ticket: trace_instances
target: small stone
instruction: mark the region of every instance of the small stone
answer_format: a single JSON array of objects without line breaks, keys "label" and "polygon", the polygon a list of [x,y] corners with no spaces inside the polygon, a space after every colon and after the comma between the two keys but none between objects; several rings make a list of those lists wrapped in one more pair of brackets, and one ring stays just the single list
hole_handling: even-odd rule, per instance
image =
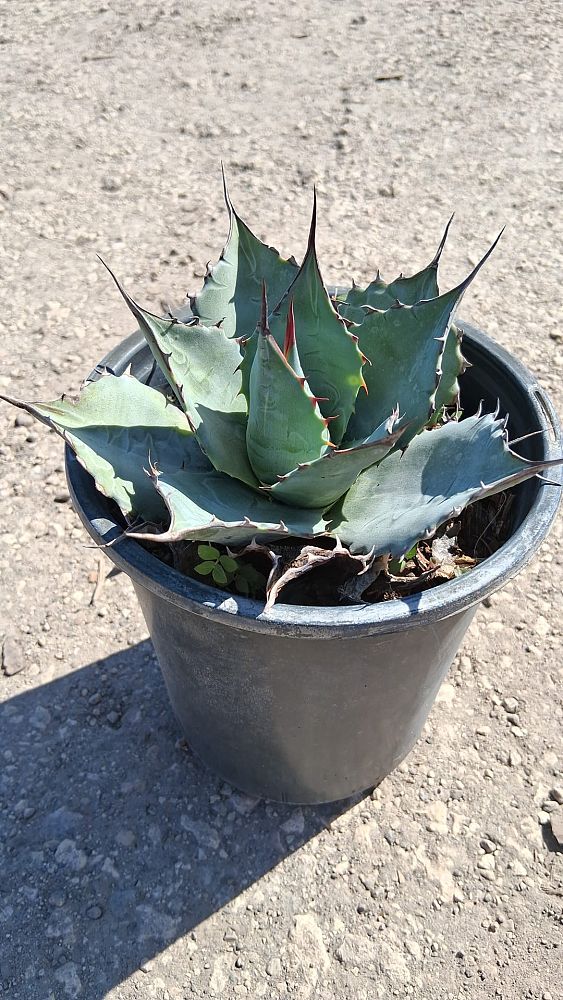
[{"label": "small stone", "polygon": [[137,840],[135,833],[129,829],[128,829],[118,831],[116,838],[117,843],[121,846],[128,848],[136,846]]},{"label": "small stone", "polygon": [[73,871],[80,871],[87,865],[87,857],[84,851],[76,847],[76,842],[70,839],[64,839],[58,846],[55,852],[55,859],[58,864]]},{"label": "small stone", "polygon": [[301,954],[306,954],[310,962],[314,963],[319,968],[326,972],[330,966],[330,959],[323,938],[322,931],[313,913],[297,914],[288,935],[290,941]]},{"label": "small stone", "polygon": [[502,702],[502,706],[507,713],[517,713],[519,706],[518,700],[513,697],[505,697]]},{"label": "small stone", "polygon": [[484,850],[486,854],[493,854],[497,849],[497,845],[491,840],[487,838],[480,839],[480,847]]},{"label": "small stone", "polygon": [[465,897],[464,893],[460,890],[459,889],[455,889],[453,893],[453,901],[459,903],[461,903],[465,901]]},{"label": "small stone", "polygon": [[553,835],[560,846],[563,846],[563,810],[551,815],[550,820],[551,828]]},{"label": "small stone", "polygon": [[550,796],[557,804],[563,805],[563,787],[553,787],[550,791]]},{"label": "small stone", "polygon": [[22,649],[12,636],[7,636],[4,640],[2,652],[2,664],[4,672],[7,676],[12,676],[20,672],[25,668],[26,664],[25,658]]},{"label": "small stone", "polygon": [[110,725],[115,726],[119,722],[120,718],[119,713],[112,709],[106,716],[106,720]]},{"label": "small stone", "polygon": [[287,835],[299,835],[304,832],[305,822],[304,816],[301,809],[296,809],[289,818],[289,819],[282,823],[281,828]]},{"label": "small stone", "polygon": [[51,906],[60,908],[65,904],[66,900],[66,894],[61,890],[56,890],[49,896],[48,901]]},{"label": "small stone", "polygon": [[78,972],[78,968],[76,964],[72,962],[67,962],[55,970],[54,977],[63,986],[66,996],[73,1000],[82,994],[82,984]]},{"label": "small stone", "polygon": [[508,756],[508,762],[510,766],[515,767],[519,767],[522,763],[522,757],[520,753],[515,749],[510,749]]},{"label": "small stone", "polygon": [[439,800],[437,800],[428,804],[424,812],[430,821],[427,825],[427,831],[444,835],[448,833],[448,815],[446,803]]},{"label": "small stone", "polygon": [[273,957],[268,963],[266,967],[266,974],[273,978],[277,978],[281,976],[282,968],[280,959],[277,957]]},{"label": "small stone", "polygon": [[104,191],[111,192],[115,192],[120,190],[122,186],[122,180],[114,176],[107,176],[102,179],[101,186]]},{"label": "small stone", "polygon": [[422,951],[421,947],[418,942],[413,939],[405,939],[405,948],[410,955],[416,959],[420,960],[422,956]]},{"label": "small stone", "polygon": [[48,709],[40,705],[37,705],[30,717],[30,722],[33,727],[42,730],[47,727],[51,720],[51,714]]},{"label": "small stone", "polygon": [[89,907],[86,911],[86,915],[89,919],[96,920],[100,919],[103,914],[103,911],[101,907],[97,905],[94,905]]},{"label": "small stone", "polygon": [[64,504],[70,502],[70,494],[66,490],[61,490],[54,495],[53,499],[55,503]]},{"label": "small stone", "polygon": [[541,806],[542,810],[547,813],[552,813],[558,811],[559,807],[558,803],[552,799],[550,799],[543,802]]},{"label": "small stone", "polygon": [[543,638],[547,637],[551,631],[551,625],[544,616],[540,615],[536,617],[533,627],[536,633]]},{"label": "small stone", "polygon": [[527,870],[516,858],[508,863],[507,868],[512,871],[515,876],[520,877],[525,877],[527,874]]},{"label": "small stone", "polygon": [[493,854],[487,854],[477,860],[477,868],[481,870],[481,871],[486,870],[490,871],[494,870],[495,866],[495,860]]},{"label": "small stone", "polygon": [[519,727],[520,725],[520,718],[518,714],[514,713],[507,713],[506,717],[508,721],[511,725]]},{"label": "small stone", "polygon": [[20,412],[15,418],[14,422],[14,426],[19,427],[26,427],[33,426],[34,422],[34,418],[29,413],[25,412]]}]

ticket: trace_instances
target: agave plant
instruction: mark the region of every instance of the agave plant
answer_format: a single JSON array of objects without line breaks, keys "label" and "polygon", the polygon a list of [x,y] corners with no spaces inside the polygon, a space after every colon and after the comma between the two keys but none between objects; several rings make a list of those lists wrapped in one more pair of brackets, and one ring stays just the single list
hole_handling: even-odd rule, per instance
[{"label": "agave plant", "polygon": [[[356,560],[358,573],[377,557],[400,557],[471,503],[532,477],[552,462],[530,462],[509,448],[505,420],[492,412],[460,417],[458,379],[466,366],[453,316],[466,290],[496,245],[497,239],[464,282],[440,295],[436,273],[450,223],[431,263],[420,272],[385,284],[379,275],[365,288],[355,286],[331,296],[323,283],[315,250],[316,198],[307,249],[301,266],[261,242],[235,212],[225,187],[230,224],[228,240],[218,262],[209,269],[202,288],[181,315],[157,316],[138,305],[113,276],[166,380],[166,390],[147,386],[128,373],[118,376],[107,371],[85,385],[77,400],[65,398],[49,403],[10,402],[27,410],[62,436],[105,496],[118,503],[133,537],[165,543],[187,540],[220,544],[231,550],[294,537],[303,548],[302,567],[324,558]],[[321,537],[325,548],[314,548]]]}]

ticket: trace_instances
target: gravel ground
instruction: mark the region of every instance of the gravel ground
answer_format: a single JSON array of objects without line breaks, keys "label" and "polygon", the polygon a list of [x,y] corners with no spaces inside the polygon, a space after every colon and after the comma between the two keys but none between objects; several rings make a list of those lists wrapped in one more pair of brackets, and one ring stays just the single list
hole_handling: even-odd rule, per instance
[{"label": "gravel ground", "polygon": [[[1,725],[0,987],[11,1000],[245,997],[359,1000],[391,996],[549,1000],[561,995],[562,856],[551,829],[563,813],[561,521],[528,570],[479,611],[415,751],[373,795],[329,809],[283,807],[249,799],[207,773],[180,739],[131,586],[122,575],[111,576],[93,603],[99,560],[68,504],[60,444],[46,430],[4,406],[0,413],[1,580],[0,639],[4,637]],[[505,222],[508,229],[497,251],[466,297],[463,314],[521,356],[561,405],[561,112],[561,6],[554,2],[328,2],[184,2],[0,1],[2,140],[0,148],[0,266],[4,328],[0,388],[17,396],[46,399],[72,389],[114,343],[131,330],[128,315],[94,255],[101,251],[140,300],[157,309],[195,290],[226,237],[218,161],[227,163],[234,200],[259,234],[299,257],[306,239],[313,181],[319,186],[319,252],[328,281],[415,270],[427,261],[453,208],[457,219],[443,262],[444,286],[462,277]]]}]

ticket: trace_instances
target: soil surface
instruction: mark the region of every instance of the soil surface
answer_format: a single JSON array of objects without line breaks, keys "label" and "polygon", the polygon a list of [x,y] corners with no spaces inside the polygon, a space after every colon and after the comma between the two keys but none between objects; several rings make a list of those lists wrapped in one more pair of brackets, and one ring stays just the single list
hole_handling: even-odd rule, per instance
[{"label": "soil surface", "polygon": [[[236,997],[362,1000],[383,997],[555,1000],[561,993],[563,857],[552,832],[562,812],[562,521],[523,574],[479,610],[415,750],[373,794],[331,809],[295,808],[256,801],[223,784],[190,754],[178,731],[131,585],[122,574],[104,580],[107,559],[91,547],[68,502],[60,441],[25,415],[2,405],[0,412],[2,710],[0,714],[1,797],[0,988],[10,1000]],[[218,161],[226,161],[234,201],[255,230],[285,253],[303,253],[315,181],[319,196],[319,254],[327,282],[415,271],[430,259],[452,209],[457,215],[441,268],[444,288],[463,278],[504,223],[503,241],[464,300],[462,314],[522,357],[561,406],[561,6],[555,2],[304,0],[298,3],[63,0],[3,0],[0,4],[0,270],[2,294],[1,391],[29,399],[50,399],[72,390],[112,345],[132,329],[129,316],[94,254],[100,251],[139,300],[158,311],[199,287],[207,260],[216,258],[227,234]]]}]

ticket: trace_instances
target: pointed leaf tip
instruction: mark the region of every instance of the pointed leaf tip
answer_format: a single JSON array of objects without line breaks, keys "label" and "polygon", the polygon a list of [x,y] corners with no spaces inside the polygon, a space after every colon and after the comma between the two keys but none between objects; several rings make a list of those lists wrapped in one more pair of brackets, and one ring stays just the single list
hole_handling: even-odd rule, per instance
[{"label": "pointed leaf tip", "polygon": [[470,273],[457,287],[454,291],[457,290],[462,294],[467,289],[483,266],[492,254],[499,242],[504,232],[506,227],[503,227],[484,255]]},{"label": "pointed leaf tip", "polygon": [[453,213],[447,223],[442,237],[434,257],[427,267],[437,269],[439,264],[440,259],[446,243],[450,228],[454,218],[455,213]]},{"label": "pointed leaf tip", "polygon": [[307,246],[307,254],[311,253],[316,256],[316,235],[317,213],[317,197],[316,186],[313,186],[313,204],[312,213]]}]

